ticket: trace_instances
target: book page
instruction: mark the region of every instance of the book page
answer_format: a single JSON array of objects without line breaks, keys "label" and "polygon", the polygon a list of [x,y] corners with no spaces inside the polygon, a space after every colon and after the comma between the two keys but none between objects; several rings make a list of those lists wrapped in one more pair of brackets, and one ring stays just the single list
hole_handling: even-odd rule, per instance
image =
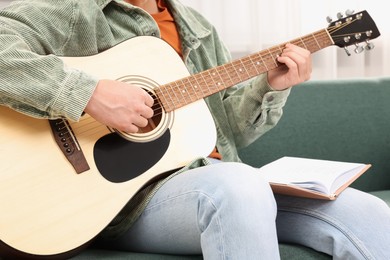
[{"label": "book page", "polygon": [[[260,168],[259,171],[269,182],[273,183],[290,184],[297,185],[303,188],[319,191],[326,194],[330,194],[341,186],[364,168],[366,164],[344,162],[325,160],[304,158],[292,157],[283,157]],[[345,177],[340,179],[335,186],[333,185],[336,179],[347,172]]]}]

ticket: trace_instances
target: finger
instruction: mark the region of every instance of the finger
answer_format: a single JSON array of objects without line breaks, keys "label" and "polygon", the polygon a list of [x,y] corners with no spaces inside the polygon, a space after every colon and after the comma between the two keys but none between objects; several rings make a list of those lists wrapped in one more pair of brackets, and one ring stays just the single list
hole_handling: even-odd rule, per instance
[{"label": "finger", "polygon": [[283,51],[284,52],[294,52],[298,53],[303,56],[305,57],[309,57],[311,53],[306,49],[290,43],[287,43],[284,48]]},{"label": "finger", "polygon": [[150,107],[147,107],[147,105],[141,113],[141,116],[147,119],[150,118],[152,118],[154,114],[154,110]]},{"label": "finger", "polygon": [[117,129],[125,132],[130,134],[135,133],[137,133],[139,130],[140,129],[136,126],[132,124],[126,124],[128,125],[118,128]]},{"label": "finger", "polygon": [[298,65],[295,60],[297,57],[292,58],[292,54],[282,53],[282,54],[278,56],[277,61],[281,63],[282,63],[287,66],[289,70],[293,70],[298,69]]},{"label": "finger", "polygon": [[154,100],[152,96],[150,95],[145,91],[145,96],[144,94],[145,98],[145,104],[150,107],[152,107],[154,103]]},{"label": "finger", "polygon": [[279,62],[284,63],[288,69],[288,74],[290,79],[293,79],[293,84],[297,84],[309,79],[311,74],[310,72],[311,70],[306,64],[305,60],[299,57],[296,57],[292,58],[289,56],[285,56],[281,58]]},{"label": "finger", "polygon": [[295,72],[297,72],[298,75],[301,80],[306,80],[310,77],[312,69],[311,63],[310,54],[309,55],[305,52],[297,53],[299,52],[291,51],[284,51],[278,60],[279,62],[283,63],[291,70]]},{"label": "finger", "polygon": [[142,116],[138,116],[136,117],[132,120],[132,124],[136,126],[137,127],[146,127],[148,124],[148,119]]},{"label": "finger", "polygon": [[[311,55],[310,51],[307,50],[298,46],[290,44],[288,44],[286,48],[284,48],[281,54],[281,56],[290,56],[290,58],[294,59],[294,57],[302,57],[304,60],[304,62],[310,65],[311,63]],[[298,63],[298,60],[297,61]]]}]

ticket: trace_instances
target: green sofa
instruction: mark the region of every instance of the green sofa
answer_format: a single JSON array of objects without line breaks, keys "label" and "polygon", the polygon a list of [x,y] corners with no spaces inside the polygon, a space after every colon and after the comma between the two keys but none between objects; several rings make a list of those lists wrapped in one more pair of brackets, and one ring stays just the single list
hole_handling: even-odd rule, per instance
[{"label": "green sofa", "polygon": [[[284,110],[284,115],[276,127],[250,146],[240,151],[243,161],[254,166],[258,167],[285,155],[355,162],[372,163],[372,168],[351,186],[372,193],[382,198],[390,205],[390,77],[382,78],[348,79],[341,80],[311,81],[295,87],[292,91]],[[174,256],[143,254],[103,250],[93,246],[73,259],[92,259],[202,259],[202,256]],[[329,256],[301,246],[284,244],[280,244],[281,259],[331,259]]]}]

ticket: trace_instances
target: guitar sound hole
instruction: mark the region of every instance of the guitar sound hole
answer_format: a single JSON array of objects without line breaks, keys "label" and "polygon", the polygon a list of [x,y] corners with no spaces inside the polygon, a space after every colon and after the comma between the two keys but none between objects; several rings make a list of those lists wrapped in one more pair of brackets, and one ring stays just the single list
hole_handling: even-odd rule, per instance
[{"label": "guitar sound hole", "polygon": [[150,94],[154,100],[153,109],[154,113],[153,117],[149,119],[148,124],[146,127],[139,128],[139,131],[136,133],[129,133],[117,130],[118,129],[110,129],[114,132],[117,132],[121,137],[127,140],[135,142],[149,142],[157,139],[163,135],[173,124],[174,111],[166,113],[159,99],[155,93],[154,89],[159,87],[158,83],[146,77],[130,75],[131,76],[126,76],[117,80],[139,86]]}]

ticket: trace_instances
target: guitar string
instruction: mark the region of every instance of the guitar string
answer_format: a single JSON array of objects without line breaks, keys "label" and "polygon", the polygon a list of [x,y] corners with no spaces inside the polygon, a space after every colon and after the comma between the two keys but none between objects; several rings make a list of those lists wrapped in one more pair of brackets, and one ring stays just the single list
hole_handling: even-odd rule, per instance
[{"label": "guitar string", "polygon": [[[306,42],[301,39],[303,38],[299,38],[296,42],[292,41],[296,44],[299,44],[299,42],[304,43],[304,47],[308,49],[309,49],[310,45],[309,44],[309,48],[307,43],[316,45],[320,49],[322,48],[319,42],[320,41],[321,42],[321,38],[323,34],[317,34],[315,37],[314,34],[311,38],[312,40],[305,43]],[[270,55],[260,55],[260,52],[259,54],[263,64],[265,65],[267,70],[269,70],[270,69],[266,66],[269,65],[275,62],[275,58],[271,57],[269,57],[278,52],[274,51],[271,51],[271,49],[267,49],[266,51],[268,51]],[[219,90],[218,83],[220,82],[212,82],[215,84],[207,84],[207,80],[203,80],[206,82],[206,88],[208,88],[212,91],[216,90],[215,89]],[[338,30],[349,25],[345,25],[343,26],[339,26],[332,28],[329,29],[330,33],[333,33]],[[242,71],[242,66],[238,66],[238,69],[234,69],[233,71],[236,72],[241,81],[242,81],[241,74],[236,71]],[[174,107],[178,106],[177,105],[177,97],[176,92],[174,88],[171,88],[172,92],[174,92],[176,100],[174,100]],[[238,60],[242,65],[242,63],[247,61],[245,58],[244,59],[240,59]],[[188,83],[189,81],[189,87],[193,87],[189,79],[187,77],[186,79]],[[248,75],[251,76],[252,74],[248,72],[248,68],[247,70],[245,65],[244,67]],[[223,81],[224,81],[220,73],[217,73],[219,78]],[[281,48],[280,45],[273,48],[277,48],[279,53]],[[221,66],[221,68],[225,69],[226,72],[227,70],[227,66]],[[163,88],[160,89],[163,94],[168,92],[169,91],[165,92]],[[249,60],[253,58],[253,56],[249,56]],[[176,88],[180,90],[180,86],[176,86]],[[192,77],[196,80],[198,80],[198,78],[196,77]],[[157,104],[159,111],[161,107]],[[163,87],[169,86],[169,84],[162,86]],[[153,110],[156,111],[156,107],[153,107]],[[199,74],[202,78],[204,79],[203,75]],[[158,97],[153,100],[158,101]],[[211,71],[208,71],[208,72],[210,76]],[[231,77],[231,75],[229,72],[228,76]],[[264,61],[264,58],[266,58],[266,61]],[[197,94],[197,91],[193,92]],[[182,98],[186,99],[184,96]],[[258,69],[255,66],[256,70]],[[328,38],[325,34],[326,38]],[[253,66],[253,62],[251,62],[252,64]],[[278,66],[278,64],[274,65]],[[212,78],[211,81],[213,80]],[[158,103],[160,102],[155,102]],[[160,114],[155,114],[158,115]]]},{"label": "guitar string", "polygon": [[[356,18],[347,23],[345,23],[328,28],[328,32],[331,34],[336,32],[341,29],[346,28],[344,27],[348,26],[357,20],[359,19]],[[275,62],[273,55],[276,52],[271,52],[271,49],[267,49],[264,51],[268,51],[270,55],[268,56],[264,55],[260,55],[262,53],[259,53],[259,57],[260,56],[262,60],[264,56],[266,56],[267,60],[267,62],[262,62],[265,66],[269,65],[268,61],[271,56],[270,60],[275,63],[276,66],[280,66]],[[318,40],[318,34],[316,37],[313,33],[312,36],[313,41],[307,41],[310,43],[315,43],[318,47],[319,49],[323,49],[322,48]],[[218,88],[219,82],[215,83],[216,82],[212,82],[215,84],[206,84],[206,87],[211,88],[212,92],[216,89],[219,90],[219,86]],[[309,49],[306,44],[302,39],[303,38],[299,38],[295,44],[296,44],[300,43],[298,41],[302,42],[304,48]],[[237,69],[234,70],[240,79],[241,82],[243,80],[240,76],[240,73],[237,73]],[[333,36],[336,38],[340,38],[345,37],[345,35],[342,35],[338,36]],[[238,61],[242,63],[246,60],[244,59],[239,59]],[[223,81],[222,76],[218,73],[217,73],[220,79]],[[275,47],[278,48],[278,49],[280,53],[280,45],[279,45]],[[220,66],[227,71],[226,66]],[[248,72],[247,73],[249,77],[252,74]],[[240,65],[238,71],[242,69]],[[247,71],[247,67],[245,65],[244,68]],[[250,60],[253,56],[249,56]],[[228,76],[230,77],[231,75],[229,72]],[[164,92],[164,89],[162,89],[162,92]],[[175,91],[173,91],[175,95]],[[196,77],[193,78],[197,79]],[[269,70],[269,68],[266,69]],[[192,86],[192,84],[189,85]],[[197,93],[196,90],[195,93]],[[154,100],[157,101],[157,99]],[[176,107],[175,104],[174,107]],[[321,32],[324,30],[320,31]]]},{"label": "guitar string", "polygon": [[[237,72],[242,70],[242,66],[237,66],[236,70],[233,66],[235,62],[239,62],[243,64],[248,76],[252,77],[252,73],[248,72],[244,63],[249,63],[255,68],[257,75],[259,72],[256,66],[252,65],[256,64],[252,61],[255,55],[251,55],[235,61],[230,64],[221,65],[221,69],[223,69],[228,73],[226,73],[232,82],[231,77],[232,77],[231,72],[229,74],[228,66],[231,66],[236,74],[240,82],[244,80],[241,76],[243,75]],[[196,75],[191,76],[196,82],[196,87],[198,88],[200,78],[204,81],[206,88],[212,91],[221,89],[217,86],[218,82],[211,82],[214,84],[209,84],[208,81],[210,79],[213,81],[212,77],[210,78],[212,72],[210,71],[206,71],[208,74],[206,81],[204,74],[200,73]],[[281,45],[274,47],[279,51],[271,51],[271,49],[265,50],[270,54],[266,55],[261,55],[261,53],[257,53],[257,54],[263,62],[258,63],[265,65],[266,69],[269,70],[269,66],[271,63],[275,63],[275,66],[279,66],[275,62],[274,57],[269,57],[272,55],[277,56],[277,53],[281,52]],[[176,100],[172,99],[173,106],[176,107],[177,105],[177,97],[176,92],[180,90],[180,86],[178,86],[178,81],[176,81],[171,83],[164,85],[159,88],[160,92],[164,95],[173,92]],[[160,99],[158,97],[154,98],[155,103],[152,107],[154,112],[161,109]],[[322,32],[317,37],[313,36],[311,42],[320,47],[318,40],[320,40],[323,34],[327,38],[329,37]],[[184,84],[184,80],[188,82],[189,87],[193,89],[196,96],[199,92],[195,90],[193,84],[189,79],[189,77],[187,77],[182,80]],[[223,78],[217,70],[218,77],[224,82]],[[299,44],[299,42],[303,42],[301,38],[297,40],[295,44]],[[307,42],[303,47],[308,47]],[[186,99],[183,95],[183,92],[181,91],[183,98]],[[169,90],[165,90],[164,88],[170,88]],[[162,113],[158,113],[154,115],[159,115]],[[198,95],[196,99],[199,99]],[[188,91],[185,93],[189,93]],[[266,60],[263,59],[266,58]]]}]

